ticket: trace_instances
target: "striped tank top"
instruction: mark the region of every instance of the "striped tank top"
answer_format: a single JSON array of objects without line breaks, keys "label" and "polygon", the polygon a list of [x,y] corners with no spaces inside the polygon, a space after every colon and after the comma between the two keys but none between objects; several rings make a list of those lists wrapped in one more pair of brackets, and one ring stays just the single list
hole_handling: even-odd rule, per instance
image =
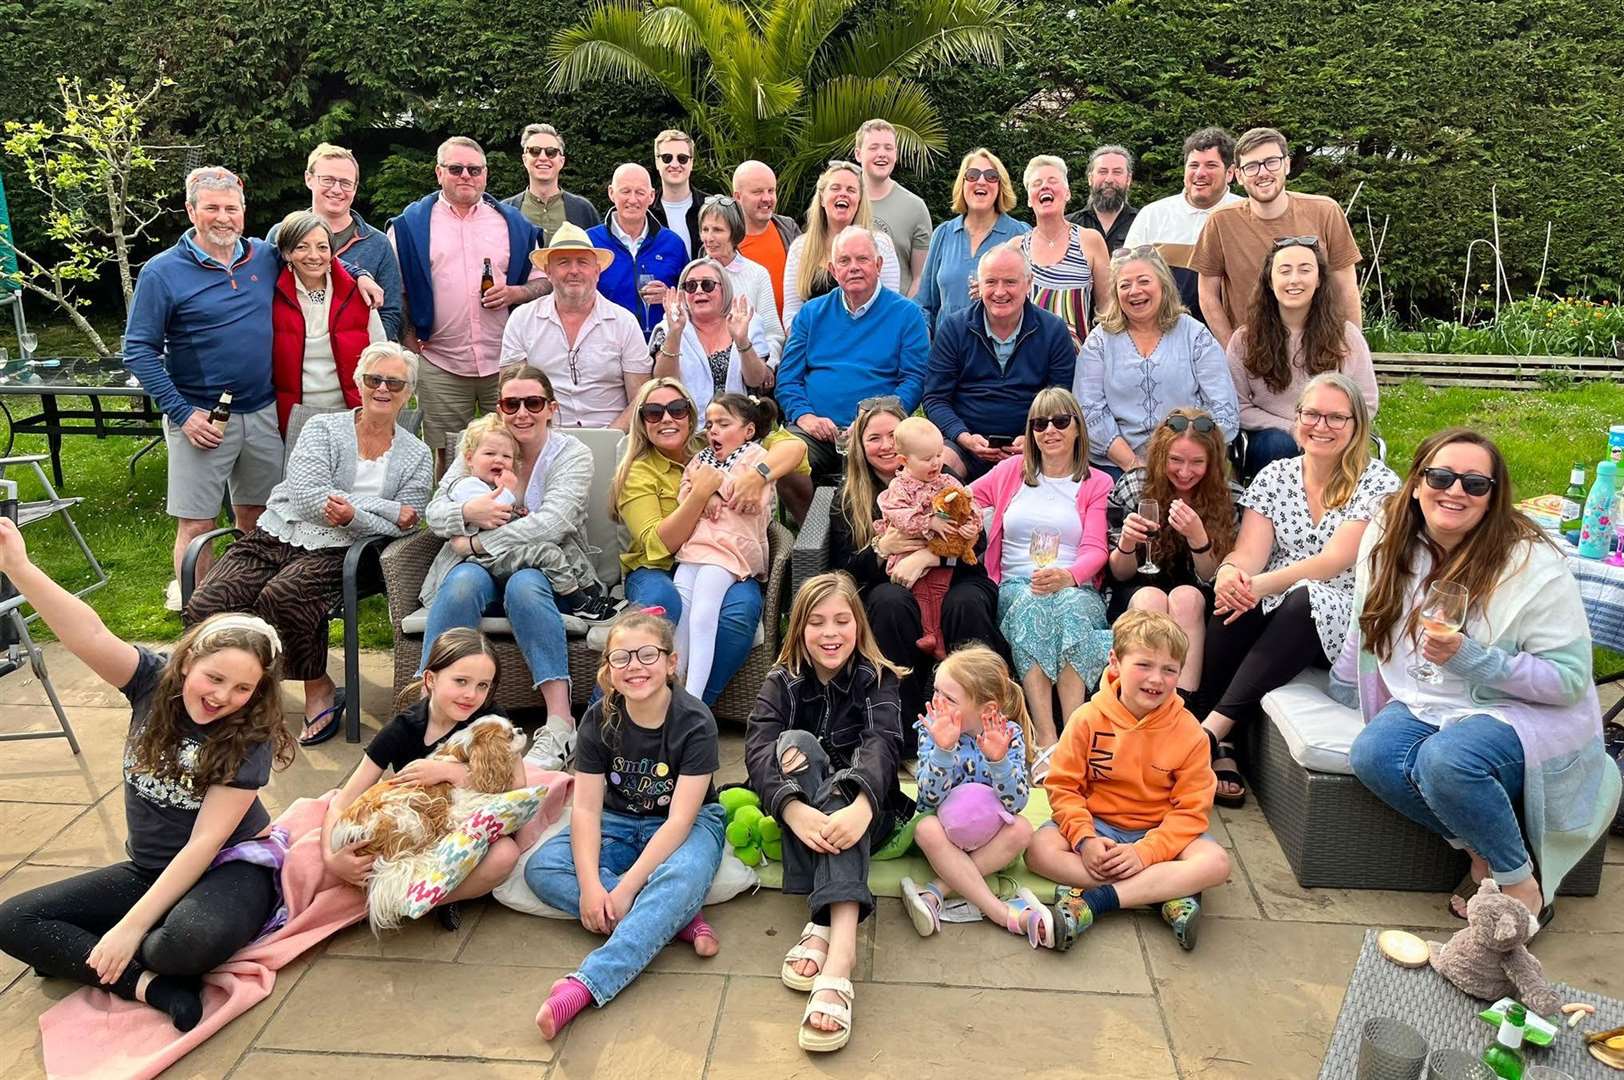
[{"label": "striped tank top", "polygon": [[[1091,265],[1081,249],[1078,237],[1081,226],[1072,225],[1067,248],[1061,260],[1047,267],[1032,263],[1033,277],[1032,301],[1038,306],[1060,317],[1070,330],[1075,345],[1079,348],[1088,334],[1093,285]],[[1030,232],[1020,238],[1021,250],[1031,259],[1034,233]]]}]

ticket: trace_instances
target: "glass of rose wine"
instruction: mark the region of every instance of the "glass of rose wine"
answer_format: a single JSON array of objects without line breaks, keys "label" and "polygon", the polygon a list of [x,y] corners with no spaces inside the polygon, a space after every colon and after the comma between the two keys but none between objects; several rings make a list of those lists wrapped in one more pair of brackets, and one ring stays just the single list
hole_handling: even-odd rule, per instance
[{"label": "glass of rose wine", "polygon": [[[1464,625],[1469,599],[1466,589],[1456,582],[1440,581],[1430,585],[1420,613],[1419,622],[1422,629],[1438,634],[1451,634],[1459,631]],[[1442,681],[1442,672],[1430,661],[1423,660],[1407,668],[1407,673],[1418,681],[1430,685],[1439,685]]]},{"label": "glass of rose wine", "polygon": [[1040,569],[1046,568],[1055,562],[1059,553],[1060,534],[1058,530],[1046,527],[1038,527],[1033,530],[1029,542],[1029,556],[1034,567]]}]

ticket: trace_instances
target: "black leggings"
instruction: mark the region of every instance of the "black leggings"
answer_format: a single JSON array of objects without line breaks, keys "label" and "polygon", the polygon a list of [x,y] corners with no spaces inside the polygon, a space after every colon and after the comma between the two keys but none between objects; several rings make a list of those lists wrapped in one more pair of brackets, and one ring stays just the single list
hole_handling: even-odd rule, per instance
[{"label": "black leggings", "polygon": [[1265,694],[1284,685],[1310,666],[1329,667],[1313,618],[1309,593],[1307,587],[1291,589],[1276,610],[1264,615],[1259,604],[1227,626],[1216,614],[1209,621],[1205,640],[1201,697],[1216,712],[1240,723],[1251,719]]},{"label": "black leggings", "polygon": [[[126,861],[25,892],[0,905],[0,950],[33,967],[40,974],[68,979],[90,986],[101,986],[97,973],[85,962],[94,946],[146,893],[159,875]],[[207,871],[145,937],[120,978],[106,989],[133,1001],[137,979],[144,969],[159,975],[194,976],[209,972],[254,939],[269,918],[276,899],[274,870],[247,862],[233,861]]]},{"label": "black leggings", "polygon": [[[878,648],[887,659],[911,670],[901,685],[902,714],[909,725],[922,711],[933,690],[935,659],[918,648],[917,642],[923,631],[923,622],[918,603],[910,590],[887,580],[868,589],[863,602]],[[941,635],[946,648],[972,641],[987,645],[1009,661],[1009,650],[997,623],[998,589],[985,574],[960,575],[950,585],[941,605]],[[906,756],[913,756],[911,738]]]}]

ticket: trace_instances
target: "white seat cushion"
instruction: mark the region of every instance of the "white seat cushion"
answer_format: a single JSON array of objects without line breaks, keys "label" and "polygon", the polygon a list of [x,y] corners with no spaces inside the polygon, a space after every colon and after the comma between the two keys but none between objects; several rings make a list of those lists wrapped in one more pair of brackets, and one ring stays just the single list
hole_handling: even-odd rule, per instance
[{"label": "white seat cushion", "polygon": [[1327,695],[1329,672],[1311,669],[1287,684],[1265,695],[1261,703],[1265,714],[1281,734],[1293,759],[1300,765],[1312,771],[1353,776],[1348,756],[1353,740],[1364,727],[1358,711],[1339,704]]},{"label": "white seat cushion", "polygon": [[[601,651],[607,637],[608,624],[589,624],[575,615],[561,614],[567,639],[576,640],[585,639],[589,647]],[[426,628],[428,608],[424,606],[403,617],[401,624],[402,633],[411,636],[421,636]],[[484,634],[496,636],[511,636],[511,625],[505,617],[486,616],[481,618],[479,628]],[[752,642],[752,648],[764,643],[764,628],[758,622]]]}]

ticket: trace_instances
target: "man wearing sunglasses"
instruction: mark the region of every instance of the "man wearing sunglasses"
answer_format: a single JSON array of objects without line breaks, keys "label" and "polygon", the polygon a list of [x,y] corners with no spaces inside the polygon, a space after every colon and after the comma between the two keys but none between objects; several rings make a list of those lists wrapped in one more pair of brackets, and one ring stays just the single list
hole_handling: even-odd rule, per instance
[{"label": "man wearing sunglasses", "polygon": [[520,149],[529,182],[526,189],[504,200],[504,204],[519,210],[528,221],[542,229],[546,238],[551,239],[566,221],[585,231],[602,223],[602,218],[594,205],[584,197],[561,188],[560,175],[567,161],[562,137],[552,125],[532,122],[521,133]]},{"label": "man wearing sunglasses", "polygon": [[695,156],[695,145],[689,134],[677,129],[669,129],[659,133],[654,142],[656,167],[661,183],[660,198],[650,207],[650,216],[682,240],[688,261],[700,255],[698,217],[707,195],[692,189],[691,180]]},{"label": "man wearing sunglasses", "polygon": [[[436,151],[438,190],[411,204],[390,223],[389,235],[397,253],[405,288],[406,325],[401,343],[421,356],[417,395],[422,414],[425,442],[435,451],[437,472],[443,471],[447,438],[461,431],[477,414],[495,409],[502,335],[512,308],[541,296],[550,288],[546,279],[529,261],[530,252],[543,245],[543,233],[516,209],[498,202],[485,192],[488,174],[484,152],[474,139],[458,136],[447,139]],[[495,283],[482,292],[481,281],[488,263]]]},{"label": "man wearing sunglasses", "polygon": [[674,231],[666,228],[649,213],[655,194],[647,169],[637,163],[624,163],[615,170],[608,192],[613,207],[602,224],[587,232],[593,246],[611,251],[613,260],[600,276],[598,288],[604,296],[632,313],[638,320],[645,342],[664,315],[662,303],[668,288],[674,286],[687,260],[687,246]]},{"label": "man wearing sunglasses", "polygon": [[1248,199],[1213,211],[1203,226],[1189,265],[1199,274],[1199,299],[1202,316],[1220,344],[1226,347],[1235,330],[1246,322],[1256,301],[1261,271],[1279,237],[1316,236],[1323,247],[1330,273],[1329,284],[1347,322],[1362,326],[1362,313],[1355,267],[1362,257],[1340,204],[1328,197],[1286,191],[1291,164],[1288,142],[1277,129],[1256,127],[1244,133],[1235,144],[1236,169]]}]

